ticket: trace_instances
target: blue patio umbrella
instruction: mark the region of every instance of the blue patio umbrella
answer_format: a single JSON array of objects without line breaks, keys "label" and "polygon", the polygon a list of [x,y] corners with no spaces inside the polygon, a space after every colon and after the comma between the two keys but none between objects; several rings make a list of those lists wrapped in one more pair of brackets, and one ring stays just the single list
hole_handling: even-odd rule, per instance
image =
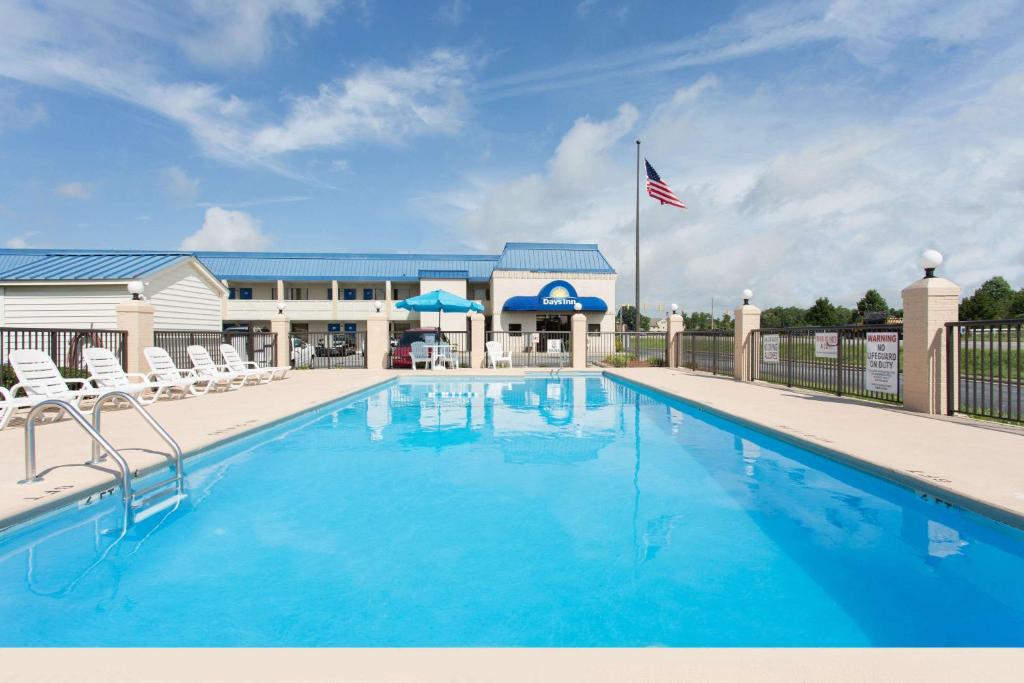
[{"label": "blue patio umbrella", "polygon": [[400,301],[395,304],[396,308],[401,308],[419,312],[457,313],[476,312],[482,313],[484,309],[480,303],[466,299],[442,290],[436,290],[423,294]]}]

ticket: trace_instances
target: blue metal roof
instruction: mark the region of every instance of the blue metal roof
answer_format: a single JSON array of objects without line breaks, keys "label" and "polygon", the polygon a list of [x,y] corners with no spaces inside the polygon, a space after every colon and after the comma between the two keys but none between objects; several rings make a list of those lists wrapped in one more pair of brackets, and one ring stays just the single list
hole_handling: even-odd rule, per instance
[{"label": "blue metal roof", "polygon": [[616,272],[600,251],[597,244],[527,243],[507,243],[494,269],[542,272],[610,273]]},{"label": "blue metal roof", "polygon": [[10,250],[5,250],[1,261],[6,268],[0,272],[0,280],[125,280],[143,276],[191,256],[189,252],[133,252],[111,251],[106,252],[88,251],[58,251],[42,252],[34,249],[32,254],[23,254],[20,264],[11,265],[17,258],[18,254],[12,254]]},{"label": "blue metal roof", "polygon": [[424,279],[468,279],[469,275],[468,271],[464,270],[419,270],[419,278]]},{"label": "blue metal roof", "polygon": [[422,278],[465,278],[471,281],[488,281],[494,269],[552,272],[615,273],[595,244],[508,243],[500,256],[480,254],[445,255],[441,254],[401,254],[169,251],[74,249],[0,249],[0,280],[119,280],[136,278],[168,266],[180,259],[194,256],[220,280],[314,280],[369,281],[385,279],[395,281],[416,281]]},{"label": "blue metal roof", "polygon": [[419,281],[421,271],[462,271],[468,280],[487,281],[499,257],[490,255],[365,254],[326,253],[316,254],[221,252],[196,252],[197,256],[218,278],[232,280],[316,280],[367,281],[385,279],[395,281]]}]

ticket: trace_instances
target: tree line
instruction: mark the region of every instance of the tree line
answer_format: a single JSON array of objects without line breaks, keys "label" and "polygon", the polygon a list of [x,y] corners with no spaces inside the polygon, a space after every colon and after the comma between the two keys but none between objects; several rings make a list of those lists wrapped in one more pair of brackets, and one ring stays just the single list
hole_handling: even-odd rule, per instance
[{"label": "tree line", "polygon": [[[885,298],[875,289],[869,289],[853,308],[833,304],[828,297],[820,297],[808,308],[793,306],[776,306],[763,309],[761,315],[761,328],[816,326],[829,326],[883,322],[887,318],[902,319],[903,310],[890,307]],[[1016,291],[1003,276],[995,276],[982,284],[970,295],[962,299],[959,308],[959,320],[986,320],[1024,318],[1024,287]],[[712,315],[703,311],[688,314],[682,313],[688,330],[734,329],[734,321],[728,312],[712,320]],[[634,306],[623,305],[619,310],[617,321],[625,323],[628,330],[633,329]],[[651,318],[640,314],[641,330],[650,330]]]}]

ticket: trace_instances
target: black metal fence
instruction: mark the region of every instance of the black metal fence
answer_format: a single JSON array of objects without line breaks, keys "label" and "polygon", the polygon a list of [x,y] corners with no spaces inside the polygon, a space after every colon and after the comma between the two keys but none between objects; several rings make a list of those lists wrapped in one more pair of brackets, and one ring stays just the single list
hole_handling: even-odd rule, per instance
[{"label": "black metal fence", "polygon": [[366,331],[356,332],[293,332],[290,336],[290,363],[293,367],[318,369],[333,368],[367,368],[366,349]]},{"label": "black metal fence", "polygon": [[606,367],[659,366],[667,365],[666,346],[666,334],[662,332],[602,332],[587,334],[587,364]]},{"label": "black metal fence", "polygon": [[[446,345],[446,352],[452,354],[459,368],[467,368],[471,366],[471,333],[467,331],[452,331],[419,330],[415,331],[401,331],[391,332],[387,364],[388,368],[405,369],[411,368],[411,344],[415,341],[422,341],[426,346],[425,350],[429,358],[433,359],[440,351],[440,347]],[[418,364],[417,368],[423,369],[423,364]]]},{"label": "black metal fence", "polygon": [[491,331],[486,333],[486,342],[494,342],[500,345],[504,353],[511,356],[513,367],[568,367],[572,366],[571,353],[571,333],[558,331],[546,332],[521,332]]},{"label": "black metal fence", "polygon": [[969,415],[1018,422],[1024,421],[1022,406],[1022,369],[1024,362],[1022,343],[1022,330],[1024,319],[1007,320],[967,321],[946,324],[946,370],[947,412],[951,415],[958,412]]},{"label": "black metal fence", "polygon": [[223,332],[204,330],[156,330],[154,334],[154,345],[166,349],[178,368],[191,368],[192,364],[187,352],[187,347],[191,345],[200,345],[207,349],[216,364],[222,361],[220,347],[222,343],[229,343],[237,350],[243,361],[253,361],[262,367],[278,366],[276,342],[276,333],[262,332]]},{"label": "black metal fence", "polygon": [[88,377],[88,372],[82,353],[87,347],[103,347],[108,349],[118,357],[122,366],[126,366],[126,344],[127,332],[120,330],[96,330],[39,328],[0,328],[0,383],[9,388],[18,382],[9,361],[9,356],[12,351],[24,349],[32,349],[45,352],[52,358],[64,377]]},{"label": "black metal fence", "polygon": [[752,379],[827,392],[895,403],[902,403],[903,381],[902,325],[853,325],[831,327],[767,328],[752,332],[750,355]]},{"label": "black metal fence", "polygon": [[734,357],[735,339],[734,332],[729,330],[685,331],[679,335],[679,342],[676,347],[676,366],[723,375],[734,376]]}]

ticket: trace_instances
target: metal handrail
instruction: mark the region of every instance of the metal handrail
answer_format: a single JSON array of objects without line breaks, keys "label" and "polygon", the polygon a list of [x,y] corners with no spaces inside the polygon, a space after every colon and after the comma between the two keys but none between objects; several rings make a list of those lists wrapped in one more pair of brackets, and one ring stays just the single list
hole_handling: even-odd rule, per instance
[{"label": "metal handrail", "polygon": [[[182,462],[183,456],[181,448],[173,438],[143,407],[136,397],[124,391],[118,390],[105,393],[96,400],[92,410],[93,414],[93,427],[96,432],[100,431],[102,408],[109,401],[115,399],[123,399],[134,408],[173,451],[175,471],[175,476],[179,481],[182,477]],[[98,444],[94,441],[92,449],[92,463],[100,462],[100,449]]]},{"label": "metal handrail", "polygon": [[26,477],[18,484],[26,484],[42,481],[36,471],[35,444],[35,425],[37,416],[46,409],[56,407],[65,413],[85,431],[93,441],[94,450],[101,448],[114,459],[120,471],[120,485],[123,499],[127,506],[130,495],[130,467],[123,457],[86,419],[82,413],[69,402],[58,399],[46,399],[32,407],[25,420],[25,469]]}]

